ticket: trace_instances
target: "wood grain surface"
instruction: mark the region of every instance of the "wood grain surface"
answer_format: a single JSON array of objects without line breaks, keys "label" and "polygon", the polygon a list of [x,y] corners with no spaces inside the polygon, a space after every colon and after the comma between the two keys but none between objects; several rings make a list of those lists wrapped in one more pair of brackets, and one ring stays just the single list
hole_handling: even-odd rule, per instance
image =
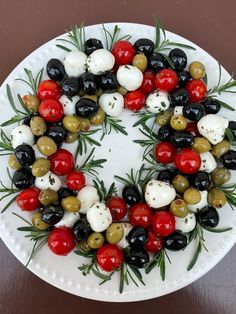
[{"label": "wood grain surface", "polygon": [[[45,42],[62,33],[72,25],[84,20],[87,25],[104,22],[114,22],[118,21],[143,23],[153,25],[152,17],[153,13],[157,14],[167,29],[188,38],[206,50],[222,63],[228,71],[236,73],[236,42],[235,38],[236,22],[235,14],[236,6],[235,0],[224,1],[220,0],[136,0],[55,0],[0,0],[0,36],[1,42],[0,65],[0,84],[22,59]],[[23,314],[30,313],[34,314],[103,313],[121,314],[132,313],[139,314],[144,312],[171,314],[232,314],[236,313],[236,273],[235,269],[236,253],[235,246],[231,251],[217,266],[201,279],[189,286],[175,293],[159,298],[137,303],[115,304],[91,301],[68,294],[53,287],[38,278],[25,268],[8,250],[1,240],[0,243],[0,314]]]}]

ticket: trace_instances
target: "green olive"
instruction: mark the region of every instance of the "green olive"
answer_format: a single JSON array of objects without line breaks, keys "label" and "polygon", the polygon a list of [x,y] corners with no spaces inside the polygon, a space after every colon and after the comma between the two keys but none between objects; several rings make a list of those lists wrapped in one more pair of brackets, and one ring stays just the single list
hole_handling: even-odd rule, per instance
[{"label": "green olive", "polygon": [[224,206],[226,204],[227,200],[225,193],[219,189],[216,188],[212,188],[208,193],[208,203],[214,207],[215,208],[220,208]]},{"label": "green olive", "polygon": [[185,130],[187,126],[187,120],[183,115],[179,114],[175,115],[173,115],[170,120],[170,124],[173,129],[175,130],[182,131],[180,130]]},{"label": "green olive", "polygon": [[211,145],[210,143],[206,138],[202,137],[195,137],[193,143],[192,148],[197,152],[200,154],[204,152],[209,152],[211,149]]},{"label": "green olive", "polygon": [[32,133],[36,136],[41,136],[46,132],[47,128],[47,126],[43,118],[38,116],[33,116],[30,121],[30,126]]},{"label": "green olive", "polygon": [[68,132],[67,136],[65,140],[65,143],[72,143],[74,142],[78,139],[79,133],[74,133]]},{"label": "green olive", "polygon": [[39,230],[45,230],[49,228],[49,225],[42,221],[41,217],[41,213],[40,212],[36,212],[36,214],[35,212],[32,218],[32,222],[35,227]]},{"label": "green olive", "polygon": [[61,205],[64,210],[70,212],[78,212],[80,208],[80,202],[78,198],[74,196],[68,196],[62,199],[64,200],[61,201]]},{"label": "green olive", "polygon": [[78,118],[78,117],[70,115],[71,116],[65,116],[63,119],[63,125],[65,128],[67,130],[72,133],[78,133],[80,130],[80,122]]},{"label": "green olive", "polygon": [[186,177],[185,177],[181,175],[176,175],[173,179],[172,183],[174,187],[177,192],[183,194],[189,187],[189,183]]},{"label": "green olive", "polygon": [[108,228],[106,231],[106,240],[111,244],[115,244],[119,242],[123,237],[124,235],[124,231],[123,226],[119,223],[112,223]]},{"label": "green olive", "polygon": [[213,147],[211,152],[215,157],[219,158],[227,152],[228,152],[230,148],[230,144],[229,141],[228,141],[224,139],[225,140],[223,140],[215,145]]},{"label": "green olive", "polygon": [[58,196],[57,192],[54,191],[48,188],[49,189],[42,190],[40,191],[39,198],[40,203],[45,206],[50,205],[50,204],[58,201]]},{"label": "green olive", "polygon": [[218,185],[222,185],[226,183],[230,180],[231,176],[231,171],[223,167],[218,167],[220,168],[217,168],[212,172],[211,177],[214,184]]},{"label": "green olive", "polygon": [[205,67],[202,63],[198,61],[196,61],[192,62],[189,66],[189,72],[192,78],[195,79],[200,79],[204,77],[206,73],[205,68]]},{"label": "green olive", "polygon": [[80,247],[82,251],[85,252],[90,252],[91,250],[91,249],[88,244],[86,240],[84,239],[80,241],[79,244],[79,249]]},{"label": "green olive", "polygon": [[91,95],[85,94],[81,97],[84,98],[85,98],[93,100],[95,102],[99,101],[98,100],[98,96],[96,95]]},{"label": "green olive", "polygon": [[97,112],[90,117],[90,122],[94,125],[100,125],[104,122],[105,118],[105,113],[100,107]]},{"label": "green olive", "polygon": [[199,203],[201,200],[201,196],[200,192],[196,189],[192,187],[191,187],[187,189],[184,193],[183,197],[186,203],[189,204],[193,205]]},{"label": "green olive", "polygon": [[94,249],[98,249],[98,248],[102,247],[103,244],[105,240],[103,234],[99,232],[94,232],[90,234],[87,240],[87,242],[90,248]]},{"label": "green olive", "polygon": [[26,95],[23,97],[23,101],[26,107],[29,111],[38,112],[39,104],[40,106],[40,101],[37,96],[33,95]]},{"label": "green olive", "polygon": [[167,124],[169,124],[170,121],[172,116],[173,116],[173,113],[172,112],[167,110],[168,111],[166,111],[159,113],[156,119],[156,123],[161,126],[163,126]]},{"label": "green olive", "polygon": [[181,199],[176,199],[171,203],[170,208],[170,210],[174,216],[180,217],[183,218],[187,216],[189,212],[188,209],[187,205],[185,201]]},{"label": "green olive", "polygon": [[124,96],[128,93],[128,89],[127,91],[124,87],[121,86],[118,86],[116,90],[117,92]]},{"label": "green olive", "polygon": [[143,54],[137,54],[133,57],[132,64],[132,65],[136,67],[143,72],[146,70],[147,66],[147,61],[148,61],[146,56]]},{"label": "green olive", "polygon": [[38,139],[37,144],[37,146],[39,150],[43,155],[48,156],[52,155],[53,154],[57,151],[57,146],[53,139],[47,136],[42,136]]},{"label": "green olive", "polygon": [[22,169],[22,166],[19,162],[14,154],[10,155],[9,158],[8,163],[10,168],[16,170],[20,169],[21,167]]},{"label": "green olive", "polygon": [[90,129],[91,123],[89,119],[87,118],[78,117],[78,119],[80,123],[80,130],[83,131],[88,131]]},{"label": "green olive", "polygon": [[33,176],[37,177],[41,177],[45,175],[50,169],[50,165],[51,166],[50,160],[43,158],[39,158],[33,163],[32,168],[32,172]]}]

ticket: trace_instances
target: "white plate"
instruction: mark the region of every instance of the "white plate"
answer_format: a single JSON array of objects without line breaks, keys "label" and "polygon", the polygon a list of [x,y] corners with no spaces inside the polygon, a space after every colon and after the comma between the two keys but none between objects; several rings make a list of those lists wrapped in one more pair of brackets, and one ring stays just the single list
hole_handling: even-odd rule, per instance
[{"label": "white plate", "polygon": [[[148,275],[143,274],[146,285],[138,288],[131,283],[128,287],[126,286],[121,296],[118,290],[118,275],[102,286],[98,286],[99,280],[92,275],[84,277],[77,268],[85,260],[72,253],[66,257],[59,257],[51,253],[46,245],[30,264],[28,268],[39,277],[51,284],[63,290],[79,296],[97,300],[122,302],[144,300],[167,294],[184,287],[202,276],[217,264],[227,253],[235,243],[236,235],[236,215],[228,205],[219,211],[221,219],[221,227],[231,226],[235,228],[231,231],[223,234],[211,234],[205,231],[206,243],[210,253],[203,252],[193,270],[187,273],[186,269],[196,247],[196,243],[192,244],[183,252],[169,253],[173,265],[166,264],[166,282],[161,281],[158,268]],[[109,159],[100,175],[107,185],[113,182],[113,174],[123,175],[132,168],[139,169],[141,162],[142,149],[131,141],[141,137],[138,129],[131,127],[136,119],[127,111],[121,117],[130,136],[112,134],[104,139],[101,147],[96,149],[96,156]],[[54,39],[39,48],[31,54],[14,69],[3,84],[0,90],[0,118],[1,122],[13,115],[6,96],[6,84],[9,84],[13,92],[23,95],[27,92],[27,88],[20,82],[14,80],[18,78],[25,78],[24,68],[30,69],[35,73],[45,66],[47,61],[54,56],[62,60],[65,52],[56,47],[56,40]],[[20,211],[15,205],[0,216],[0,236],[11,251],[24,265],[27,261],[32,244],[29,240],[25,238],[23,233],[16,230],[20,226],[25,225],[11,214]],[[173,33],[167,32],[167,37],[175,41],[195,46],[198,50],[194,51],[186,50],[189,63],[195,60],[200,60],[205,64],[208,75],[208,87],[212,87],[218,81],[218,70],[217,61],[206,52],[189,41]],[[146,37],[154,40],[154,27],[139,24],[119,23],[123,34],[132,34],[132,41],[142,37]],[[95,37],[104,40],[104,35],[101,29],[101,25],[86,26],[86,38]],[[2,157],[0,179],[6,184],[10,184],[6,173],[7,157]],[[224,94],[220,98],[232,105],[236,104],[236,95]],[[231,120],[235,119],[236,114],[222,109],[220,115],[224,116]],[[229,74],[223,69],[222,74],[223,83],[229,78]],[[114,23],[106,24],[107,29],[113,29]],[[29,214],[20,212],[25,218],[29,218]],[[12,126],[5,129],[9,135]],[[235,173],[231,181],[236,181]]]}]

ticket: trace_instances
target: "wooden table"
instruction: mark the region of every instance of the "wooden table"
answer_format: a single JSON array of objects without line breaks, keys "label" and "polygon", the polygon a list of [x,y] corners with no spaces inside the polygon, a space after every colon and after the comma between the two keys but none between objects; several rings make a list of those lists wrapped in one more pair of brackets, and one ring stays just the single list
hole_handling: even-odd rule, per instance
[{"label": "wooden table", "polygon": [[[236,72],[236,43],[234,33],[236,26],[235,12],[236,6],[235,0],[220,1],[212,0],[199,1],[189,0],[167,0],[163,1],[157,0],[99,0],[56,0],[47,1],[17,0],[7,1],[1,0],[0,5],[0,31],[1,45],[0,68],[0,84],[5,78],[23,58],[45,42],[62,33],[73,24],[79,23],[84,20],[87,25],[104,22],[123,21],[153,24],[152,14],[156,13],[164,24],[166,28],[191,40],[206,50],[222,63],[230,71]],[[8,314],[77,313],[131,313],[158,312],[174,314],[187,313],[198,314],[231,314],[236,313],[236,273],[235,268],[236,252],[235,248],[212,270],[201,279],[188,287],[170,295],[144,302],[123,304],[113,304],[91,301],[70,295],[55,288],[42,281],[21,265],[17,260],[8,250],[4,244],[0,241],[0,314]]]}]

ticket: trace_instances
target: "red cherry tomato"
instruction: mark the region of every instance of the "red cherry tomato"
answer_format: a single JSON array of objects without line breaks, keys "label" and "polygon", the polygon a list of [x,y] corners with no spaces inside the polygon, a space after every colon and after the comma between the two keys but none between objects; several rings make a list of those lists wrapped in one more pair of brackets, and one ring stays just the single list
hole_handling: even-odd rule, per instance
[{"label": "red cherry tomato", "polygon": [[145,248],[148,252],[155,253],[159,252],[162,249],[163,245],[163,240],[162,238],[157,236],[152,230],[148,230],[148,234],[147,241],[145,245]]},{"label": "red cherry tomato", "polygon": [[153,212],[151,208],[145,203],[137,203],[130,208],[129,217],[130,222],[133,226],[137,226],[145,228],[147,228],[151,225]]},{"label": "red cherry tomato", "polygon": [[148,94],[152,92],[156,89],[155,84],[155,74],[151,71],[145,71],[143,74],[143,80],[140,89],[143,93]]},{"label": "red cherry tomato", "polygon": [[74,163],[74,158],[72,154],[68,151],[65,149],[58,149],[57,152],[50,156],[51,165],[51,169],[50,170],[57,175],[61,176],[66,175],[73,171],[75,166]]},{"label": "red cherry tomato", "polygon": [[54,228],[50,234],[49,233],[48,241],[48,245],[51,251],[56,254],[59,255],[66,255],[71,252],[74,248],[75,246],[75,242],[71,229],[66,227],[60,227],[58,228]]},{"label": "red cherry tomato", "polygon": [[189,148],[185,148],[178,152],[175,157],[175,165],[177,169],[186,174],[193,174],[197,173],[201,165],[201,159],[198,153],[193,150]]},{"label": "red cherry tomato", "polygon": [[156,84],[156,88],[160,90],[169,92],[175,89],[178,83],[178,77],[175,71],[174,71],[170,69],[162,69],[164,70],[160,70],[156,75],[155,84]]},{"label": "red cherry tomato", "polygon": [[110,244],[105,244],[105,245],[98,249],[96,257],[97,257],[97,261],[100,267],[105,271],[110,272],[114,270],[116,270],[120,268],[124,260],[123,253],[120,248],[116,245]]},{"label": "red cherry tomato", "polygon": [[186,131],[190,132],[190,133],[196,137],[197,136],[201,136],[198,130],[197,126],[197,122],[188,122],[187,126],[185,130]]},{"label": "red cherry tomato", "polygon": [[41,82],[38,87],[37,94],[38,98],[42,101],[42,100],[51,99],[59,99],[61,95],[61,89],[59,84],[52,80],[45,80]]},{"label": "red cherry tomato", "polygon": [[159,236],[167,236],[173,233],[175,229],[175,219],[173,214],[169,212],[165,211],[158,211],[153,215],[152,222],[152,227],[155,234]]},{"label": "red cherry tomato", "polygon": [[106,204],[110,211],[112,216],[113,221],[118,221],[125,217],[127,213],[128,208],[127,205],[123,199],[124,198],[118,197],[112,197],[107,200]]},{"label": "red cherry tomato", "polygon": [[117,65],[121,65],[130,64],[135,54],[135,50],[133,46],[130,42],[124,40],[120,40],[115,43],[112,49],[112,54],[113,54],[115,58],[115,62]]},{"label": "red cherry tomato", "polygon": [[63,108],[60,102],[56,100],[50,99],[49,100],[45,100],[40,103],[39,108],[39,113],[42,118],[47,122],[57,122],[62,119],[62,118],[64,114]]},{"label": "red cherry tomato", "polygon": [[71,189],[72,190],[78,190],[82,189],[85,185],[85,178],[84,174],[80,171],[74,171],[70,173],[69,173],[67,177],[66,178],[66,183],[67,187]]},{"label": "red cherry tomato", "polygon": [[35,210],[40,207],[40,203],[38,199],[38,198],[40,191],[40,190],[35,187],[31,187],[29,188],[28,188],[19,193],[17,197],[17,204],[22,211],[31,211]]},{"label": "red cherry tomato", "polygon": [[206,95],[207,91],[207,89],[205,83],[201,80],[192,80],[188,82],[185,87],[189,94],[190,103],[191,102],[198,102],[204,99]]},{"label": "red cherry tomato", "polygon": [[173,144],[172,144],[168,142],[161,142],[157,144],[155,148],[155,156],[157,161],[161,163],[166,164],[170,163],[174,161],[174,158],[176,154],[176,149]]},{"label": "red cherry tomato", "polygon": [[124,100],[124,104],[125,108],[126,108],[132,111],[137,111],[141,110],[144,106],[145,102],[145,96],[143,92],[139,90],[135,90],[137,91],[132,91],[127,93],[125,96]]}]

